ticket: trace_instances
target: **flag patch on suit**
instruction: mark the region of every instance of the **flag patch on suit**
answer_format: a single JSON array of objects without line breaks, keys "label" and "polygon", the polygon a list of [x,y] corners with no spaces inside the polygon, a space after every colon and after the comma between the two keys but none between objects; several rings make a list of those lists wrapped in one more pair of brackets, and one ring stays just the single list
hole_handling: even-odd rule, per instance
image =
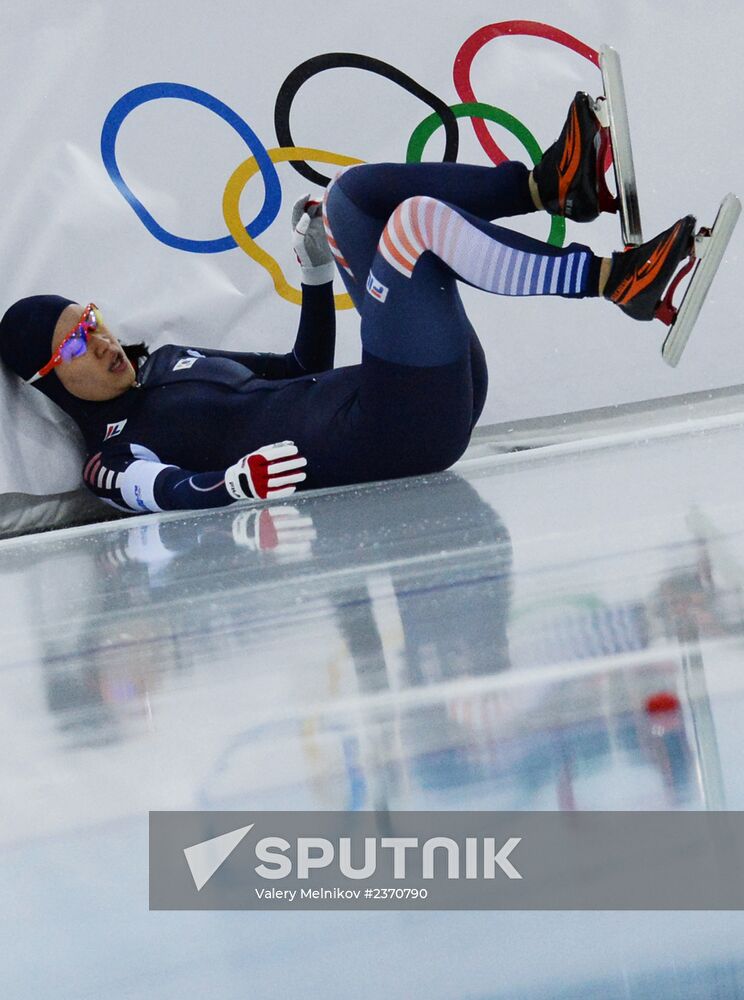
[{"label": "flag patch on suit", "polygon": [[124,420],[107,424],[106,432],[104,437],[104,441],[108,440],[113,437],[119,435],[122,431],[127,422],[127,419]]},{"label": "flag patch on suit", "polygon": [[384,303],[387,297],[389,289],[375,278],[372,272],[370,270],[366,287],[369,294],[379,302]]}]

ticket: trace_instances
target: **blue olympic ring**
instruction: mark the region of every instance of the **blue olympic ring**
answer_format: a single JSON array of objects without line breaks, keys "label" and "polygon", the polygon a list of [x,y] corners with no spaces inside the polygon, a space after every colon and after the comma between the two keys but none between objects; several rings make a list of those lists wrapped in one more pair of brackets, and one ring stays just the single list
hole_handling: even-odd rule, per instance
[{"label": "blue olympic ring", "polygon": [[161,227],[125,182],[118,167],[115,148],[119,129],[128,115],[140,105],[156,99],[171,98],[186,100],[200,105],[215,113],[234,129],[247,145],[259,165],[265,188],[264,203],[259,213],[246,228],[248,235],[255,239],[273,223],[279,212],[281,204],[281,188],[277,171],[264,146],[246,122],[235,112],[225,104],[206,92],[188,85],[161,82],[146,85],[133,89],[116,102],[106,117],[101,134],[101,156],[110,178],[150,233],[161,242],[176,249],[196,253],[218,253],[236,248],[237,244],[231,235],[211,240],[195,240],[178,237]]}]

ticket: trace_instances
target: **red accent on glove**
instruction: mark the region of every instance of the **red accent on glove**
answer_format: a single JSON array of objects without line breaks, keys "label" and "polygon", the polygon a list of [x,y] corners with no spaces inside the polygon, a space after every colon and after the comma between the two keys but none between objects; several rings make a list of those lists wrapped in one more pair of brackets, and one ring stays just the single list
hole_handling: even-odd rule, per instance
[{"label": "red accent on glove", "polygon": [[247,457],[247,463],[249,468],[251,481],[253,485],[253,492],[261,499],[266,499],[269,487],[269,462],[262,454],[253,454]]}]

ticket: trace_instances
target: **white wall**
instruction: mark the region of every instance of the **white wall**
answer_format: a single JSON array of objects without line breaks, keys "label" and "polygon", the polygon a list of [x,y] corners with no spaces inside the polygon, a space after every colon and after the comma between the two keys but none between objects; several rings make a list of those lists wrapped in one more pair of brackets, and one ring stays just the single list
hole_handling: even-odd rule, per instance
[{"label": "white wall", "polygon": [[[166,80],[203,89],[238,112],[267,147],[277,146],[273,121],[275,96],[288,73],[306,59],[327,52],[358,52],[393,64],[450,104],[460,101],[452,81],[452,65],[462,42],[483,25],[519,17],[554,24],[595,48],[608,41],[623,55],[645,231],[651,235],[689,211],[708,224],[724,192],[743,189],[741,111],[743,71],[735,43],[744,26],[744,7],[730,0],[710,8],[698,3],[624,0],[611,4],[470,2],[456,4],[445,15],[426,0],[265,5],[228,0],[213,6],[155,0],[147,5],[84,0],[16,2],[3,8],[0,71],[2,95],[0,310],[25,295],[49,291],[100,304],[121,338],[262,350],[289,349],[299,310],[276,294],[267,273],[239,249],[219,254],[186,253],[159,243],[146,229],[112,183],[101,160],[102,123],[117,100],[135,87]],[[728,258],[679,370],[668,369],[659,358],[662,324],[635,324],[605,303],[495,298],[466,289],[465,300],[490,358],[491,390],[483,422],[503,421],[723,386],[744,381],[744,354],[737,299],[744,225],[735,235]],[[234,131],[203,107],[177,100],[161,100],[139,107],[123,122],[116,151],[124,178],[164,228],[193,240],[226,235],[221,203],[226,180],[250,152]],[[430,109],[395,85],[359,69],[334,69],[313,78],[299,91],[291,116],[295,142],[366,159],[404,159],[409,135]],[[472,80],[478,99],[502,107],[524,121],[544,148],[556,136],[575,89],[599,90],[599,70],[566,49],[540,39],[511,37],[491,41],[474,60]],[[0,378],[0,490],[45,493],[71,489],[79,483],[79,447],[71,430],[3,374]],[[276,256],[292,281],[297,279],[288,241],[288,207],[309,185],[286,164],[278,165],[283,209],[258,242]],[[606,217],[588,228],[569,224],[568,239],[589,241],[601,254],[619,246],[619,224]],[[338,364],[354,363],[360,355],[355,314],[341,313]],[[459,160],[488,163],[467,121],[462,122]],[[250,221],[262,202],[262,183],[254,178],[241,200],[243,218]],[[523,157],[518,144],[497,127],[492,132],[510,156]],[[530,219],[520,228],[534,235],[547,235],[546,219]],[[427,147],[426,158],[440,157],[444,145],[440,131]]]}]

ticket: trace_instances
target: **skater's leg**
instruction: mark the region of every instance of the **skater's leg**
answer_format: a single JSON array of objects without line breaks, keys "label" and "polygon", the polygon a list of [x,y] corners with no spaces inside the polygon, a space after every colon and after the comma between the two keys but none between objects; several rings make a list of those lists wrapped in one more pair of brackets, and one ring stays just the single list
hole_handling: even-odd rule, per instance
[{"label": "skater's leg", "polygon": [[593,220],[602,210],[615,210],[615,199],[610,199],[603,183],[602,164],[609,130],[601,127],[596,114],[596,104],[586,94],[578,93],[571,104],[566,122],[558,140],[549,147],[533,171],[515,161],[491,167],[452,163],[399,164],[395,163],[365,164],[342,170],[328,188],[324,202],[326,229],[344,280],[356,306],[360,309],[362,290],[358,287],[366,279],[380,234],[388,219],[400,203],[414,197],[423,196],[445,202],[485,221],[522,215],[543,209],[581,221]]},{"label": "skater's leg", "polygon": [[485,220],[516,216],[536,211],[537,207],[530,191],[528,168],[520,162],[511,161],[495,167],[488,167],[454,163],[426,163],[414,164],[380,163],[360,165],[343,171],[337,181],[347,196],[367,215],[385,222],[400,202],[417,195],[424,195],[451,203]]},{"label": "skater's leg", "polygon": [[467,447],[474,423],[472,371],[469,350],[444,365],[401,365],[376,356],[365,350],[362,357],[361,382],[354,408],[353,452],[364,456],[365,469],[376,479],[427,474],[447,469],[459,459]]},{"label": "skater's leg", "polygon": [[[350,418],[355,426],[355,438],[378,478],[413,475],[442,470],[454,463],[467,447],[471,432],[483,405],[487,379],[484,357],[462,304],[453,272],[432,254],[427,254],[402,293],[384,303],[376,298],[373,290],[363,296],[361,330],[363,352],[360,389]],[[408,351],[399,351],[401,337],[408,343]],[[477,381],[477,400],[474,395],[474,373]],[[381,313],[385,314],[384,329],[380,328]]]},{"label": "skater's leg", "polygon": [[[366,456],[371,479],[419,474],[447,468],[462,455],[484,404],[487,382],[485,356],[465,312],[457,287],[458,277],[490,290],[516,294],[555,294],[574,297],[596,294],[600,261],[585,247],[573,246],[561,251],[481,221],[454,207],[426,198],[413,198],[397,208],[384,229],[361,303],[363,356],[361,385],[350,418],[358,446]],[[405,215],[408,223],[412,206],[424,214],[415,223],[415,240],[431,228],[431,253],[423,249],[412,263],[401,255],[413,250],[400,219]],[[432,220],[426,217],[427,205],[437,207]]]},{"label": "skater's leg", "polygon": [[361,314],[365,289],[365,281],[386,222],[368,214],[346,195],[337,175],[326,191],[323,203],[323,216],[326,234],[340,275],[357,311]]},{"label": "skater's leg", "polygon": [[[401,288],[401,279],[410,281],[418,264],[433,255],[450,268],[457,278],[484,290],[505,295],[555,295],[571,298],[604,296],[636,320],[664,319],[671,307],[663,302],[666,289],[671,294],[674,276],[679,265],[694,253],[695,217],[688,215],[646,243],[604,259],[595,255],[589,247],[578,244],[559,249],[479,219],[451,205],[426,197],[414,197],[398,206],[385,227],[368,284],[371,295],[379,301]],[[422,315],[426,305],[419,300],[415,310]],[[397,339],[401,346],[406,340],[405,334]]]},{"label": "skater's leg", "polygon": [[458,277],[482,288],[507,294],[553,294],[571,297],[596,296],[601,262],[588,248],[576,245],[561,250],[495,226],[450,205],[424,197],[413,197],[397,207],[385,227],[359,302],[363,351],[359,392],[344,415],[346,435],[354,442],[353,453],[363,459],[365,477],[384,478],[425,473],[447,468],[462,455],[484,403],[487,380],[484,355],[465,312],[457,287]]},{"label": "skater's leg", "polygon": [[327,190],[324,201],[324,219],[329,242],[345,285],[360,312],[366,279],[386,222],[399,203],[412,195],[425,194],[451,201],[485,219],[523,214],[537,210],[530,192],[527,167],[517,162],[495,167],[480,167],[458,164],[371,164],[346,169],[338,174]]},{"label": "skater's leg", "polygon": [[451,204],[487,221],[529,213],[541,209],[579,221],[590,221],[603,211],[616,211],[617,205],[603,181],[604,154],[609,142],[609,130],[601,125],[598,115],[598,103],[580,91],[571,103],[566,121],[559,137],[545,152],[533,171],[515,160],[493,167],[446,163],[400,164],[390,163],[368,164],[344,171],[340,181],[347,195],[367,215],[386,221],[400,202],[420,194]]},{"label": "skater's leg", "polygon": [[597,296],[602,260],[587,247],[575,244],[560,249],[482,221],[452,206],[430,198],[415,197],[398,206],[385,227],[368,281],[368,298],[363,307],[362,337],[366,350],[402,364],[443,364],[462,353],[469,339],[463,340],[464,322],[438,322],[441,316],[455,316],[460,299],[453,286],[456,277],[484,290],[507,295],[554,295],[573,298]]}]

